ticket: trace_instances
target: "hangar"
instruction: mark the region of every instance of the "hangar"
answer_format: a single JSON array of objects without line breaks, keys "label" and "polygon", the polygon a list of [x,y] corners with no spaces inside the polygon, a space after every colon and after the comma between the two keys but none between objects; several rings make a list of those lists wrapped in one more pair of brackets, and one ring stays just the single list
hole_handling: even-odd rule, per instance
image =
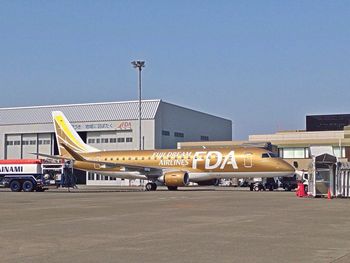
[{"label": "hangar", "polygon": [[[0,108],[0,159],[12,159],[33,158],[33,153],[43,153],[53,155],[58,154],[51,114],[52,111],[62,111],[86,143],[103,150],[138,150],[138,101],[122,101],[118,102],[55,105],[6,108]],[[158,99],[156,100],[142,100],[142,148],[146,150],[154,149],[175,148],[178,142],[191,141],[219,141],[232,139],[232,124],[231,120],[226,119],[173,104]],[[80,183],[100,185],[130,184],[127,180],[114,180],[106,176],[76,171]]]}]

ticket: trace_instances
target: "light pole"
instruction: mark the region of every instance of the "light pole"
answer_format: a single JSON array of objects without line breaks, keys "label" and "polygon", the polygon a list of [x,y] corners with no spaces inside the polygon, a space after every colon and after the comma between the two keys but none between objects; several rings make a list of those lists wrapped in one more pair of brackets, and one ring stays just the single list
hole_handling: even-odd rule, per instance
[{"label": "light pole", "polygon": [[141,126],[141,90],[141,72],[143,67],[145,67],[145,61],[133,61],[130,63],[134,66],[133,67],[138,69],[138,81],[139,99],[139,150],[141,150],[142,146],[141,147],[142,143]]}]

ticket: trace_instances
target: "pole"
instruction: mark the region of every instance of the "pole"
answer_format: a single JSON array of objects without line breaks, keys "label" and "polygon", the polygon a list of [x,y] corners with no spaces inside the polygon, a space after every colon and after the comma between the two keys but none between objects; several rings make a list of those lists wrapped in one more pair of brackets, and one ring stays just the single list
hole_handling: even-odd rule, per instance
[{"label": "pole", "polygon": [[141,121],[142,115],[141,117],[142,110],[141,101],[142,97],[141,88],[141,73],[142,69],[143,68],[139,67],[139,150],[143,149],[141,147],[142,143],[141,138],[142,138],[141,131],[142,131],[141,126]]},{"label": "pole", "polygon": [[133,61],[130,63],[134,66],[133,67],[138,69],[138,83],[139,99],[139,103],[138,101],[139,107],[139,112],[138,116],[139,122],[139,150],[142,150],[142,132],[141,128],[142,112],[142,95],[141,90],[142,86],[142,79],[141,77],[142,67],[146,66],[145,65],[145,61]]}]

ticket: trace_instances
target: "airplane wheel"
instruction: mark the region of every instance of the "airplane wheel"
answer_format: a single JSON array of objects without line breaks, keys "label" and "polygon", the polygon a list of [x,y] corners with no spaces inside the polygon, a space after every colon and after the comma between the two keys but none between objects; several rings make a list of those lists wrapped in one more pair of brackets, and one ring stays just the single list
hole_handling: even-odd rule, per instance
[{"label": "airplane wheel", "polygon": [[156,183],[152,183],[152,188],[151,189],[152,191],[156,191],[157,187],[157,184]]},{"label": "airplane wheel", "polygon": [[254,187],[254,191],[260,191],[260,189],[259,185],[255,185]]},{"label": "airplane wheel", "polygon": [[145,190],[148,191],[155,191],[157,189],[157,185],[154,183],[147,183],[145,187]]},{"label": "airplane wheel", "polygon": [[152,191],[152,183],[147,183],[145,186],[145,190],[148,191]]}]

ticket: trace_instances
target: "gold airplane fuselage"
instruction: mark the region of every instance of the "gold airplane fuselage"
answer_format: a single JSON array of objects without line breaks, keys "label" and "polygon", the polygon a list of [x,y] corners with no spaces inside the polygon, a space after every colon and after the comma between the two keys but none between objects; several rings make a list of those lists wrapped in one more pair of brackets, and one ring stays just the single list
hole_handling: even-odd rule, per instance
[{"label": "gold airplane fuselage", "polygon": [[[288,176],[294,174],[294,168],[286,162],[279,158],[276,158],[266,150],[258,148],[244,147],[238,147],[236,148],[202,149],[160,150],[134,151],[104,151],[85,153],[80,154],[87,160],[93,160],[101,163],[92,163],[81,161],[75,161],[74,167],[78,169],[109,175],[118,174],[119,176],[123,174],[128,175],[134,173],[136,178],[142,178],[143,175],[151,173],[153,168],[174,171],[184,171],[190,174],[190,181],[196,181],[207,180],[211,178],[229,178],[236,177],[240,178],[247,177],[265,177]],[[146,168],[143,171],[139,169],[125,169],[125,166],[142,166]],[[115,163],[114,167],[102,163]]]}]

